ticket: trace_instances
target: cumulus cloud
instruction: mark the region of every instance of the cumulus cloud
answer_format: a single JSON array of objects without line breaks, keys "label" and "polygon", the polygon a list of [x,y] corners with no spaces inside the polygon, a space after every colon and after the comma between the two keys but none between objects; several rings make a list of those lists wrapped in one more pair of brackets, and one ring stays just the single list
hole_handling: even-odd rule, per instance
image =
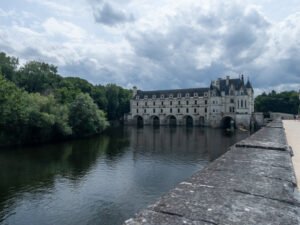
[{"label": "cumulus cloud", "polygon": [[110,26],[114,26],[120,24],[134,21],[135,17],[131,14],[127,13],[124,11],[118,8],[114,7],[109,3],[107,2],[102,3],[104,4],[94,6],[93,12],[95,20],[98,23],[104,24]]},{"label": "cumulus cloud", "polygon": [[[70,8],[72,12],[79,8],[83,9],[79,17],[77,13],[68,18],[51,15],[45,18],[41,17],[33,23],[24,17],[16,21],[9,11],[0,8],[1,17],[8,19],[0,21],[0,45],[1,49],[27,60],[37,59],[58,65],[61,73],[65,75],[75,75],[80,76],[94,83],[115,83],[128,87],[135,85],[143,89],[177,88],[207,86],[212,79],[228,75],[237,76],[242,73],[250,77],[257,91],[273,89],[300,88],[300,65],[297,61],[300,57],[300,13],[292,13],[287,17],[275,22],[265,14],[263,6],[237,1],[205,1],[179,0],[175,2],[170,0],[154,0],[150,2],[146,0],[135,1],[125,0],[120,1],[88,0],[81,0],[74,8],[71,4],[63,5],[63,9]],[[63,4],[57,0],[47,0],[48,7],[58,7]],[[1,21],[11,21],[9,24]]]}]

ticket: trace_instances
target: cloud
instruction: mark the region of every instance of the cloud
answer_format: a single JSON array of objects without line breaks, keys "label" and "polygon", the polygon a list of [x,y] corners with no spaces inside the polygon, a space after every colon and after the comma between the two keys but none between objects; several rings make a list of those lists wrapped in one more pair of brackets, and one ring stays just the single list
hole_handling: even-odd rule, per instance
[{"label": "cloud", "polygon": [[114,7],[110,4],[106,2],[102,4],[101,5],[101,6],[98,5],[94,7],[93,12],[95,20],[97,23],[101,23],[105,25],[112,26],[113,26],[124,23],[131,22],[135,20],[134,16],[131,14],[129,14],[124,11]]},{"label": "cloud", "polygon": [[[0,21],[0,48],[25,60],[43,60],[57,65],[61,74],[69,76],[73,75],[80,76],[94,83],[115,83],[127,87],[135,85],[143,89],[182,88],[207,86],[212,79],[228,75],[237,76],[242,73],[249,77],[257,90],[268,90],[274,88],[280,90],[299,87],[300,81],[300,65],[297,61],[300,57],[300,13],[294,13],[276,23],[266,16],[262,7],[237,0],[231,1],[179,0],[175,2],[170,0],[154,0],[150,2],[146,0],[133,1],[127,0],[118,1],[84,0],[76,2],[76,8],[69,0],[64,6],[75,12],[78,8],[82,9],[80,16],[71,14],[66,17],[51,14],[51,9],[63,4],[59,1],[53,0],[51,6],[47,3],[43,5],[51,16],[41,17],[37,20],[25,18],[22,13],[17,21],[14,15],[22,9],[17,8],[12,11],[0,9],[0,16],[5,19]],[[106,25],[99,27],[99,23]]]},{"label": "cloud", "polygon": [[59,21],[56,19],[52,17],[50,18],[48,18],[42,25],[42,26],[45,30],[47,34],[47,35],[52,36],[58,35],[59,36],[63,36],[72,39],[83,39],[86,35],[86,34],[85,30],[80,27],[75,25],[72,23],[65,21]]}]

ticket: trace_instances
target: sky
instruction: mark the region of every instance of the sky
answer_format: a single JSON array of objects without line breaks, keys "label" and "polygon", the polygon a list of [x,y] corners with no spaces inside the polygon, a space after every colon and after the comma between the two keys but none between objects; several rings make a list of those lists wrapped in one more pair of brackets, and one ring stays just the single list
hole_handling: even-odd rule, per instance
[{"label": "sky", "polygon": [[85,79],[94,84],[115,83],[127,88],[137,87],[144,90],[203,87],[209,86],[211,80],[224,76],[238,77],[242,74],[251,81],[257,94],[274,89],[278,91],[300,89],[300,0],[208,0],[63,0],[1,0],[0,5],[0,50],[19,58],[21,65],[31,60],[43,61],[57,66],[60,74],[64,76],[77,76]]}]

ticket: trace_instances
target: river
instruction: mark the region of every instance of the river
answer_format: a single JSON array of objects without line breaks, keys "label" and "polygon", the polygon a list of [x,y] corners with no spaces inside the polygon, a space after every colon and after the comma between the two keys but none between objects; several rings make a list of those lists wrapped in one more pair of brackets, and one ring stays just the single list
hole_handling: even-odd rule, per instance
[{"label": "river", "polygon": [[157,128],[149,127],[140,128],[130,127],[113,128],[98,137],[32,147],[0,150],[0,225],[118,225],[142,209],[179,183],[207,165],[211,161],[223,154],[229,146],[248,136],[247,132],[236,132],[232,134],[226,134],[223,130],[206,128],[164,127]]}]

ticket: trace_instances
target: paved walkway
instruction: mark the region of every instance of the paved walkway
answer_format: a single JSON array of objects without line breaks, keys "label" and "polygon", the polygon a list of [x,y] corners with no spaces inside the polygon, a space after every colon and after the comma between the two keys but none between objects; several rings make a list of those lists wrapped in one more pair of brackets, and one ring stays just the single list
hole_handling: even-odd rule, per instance
[{"label": "paved walkway", "polygon": [[286,133],[287,139],[288,144],[292,147],[294,154],[294,155],[292,158],[293,163],[296,175],[297,182],[298,184],[298,189],[300,186],[300,121],[292,120],[284,120],[283,122]]}]

